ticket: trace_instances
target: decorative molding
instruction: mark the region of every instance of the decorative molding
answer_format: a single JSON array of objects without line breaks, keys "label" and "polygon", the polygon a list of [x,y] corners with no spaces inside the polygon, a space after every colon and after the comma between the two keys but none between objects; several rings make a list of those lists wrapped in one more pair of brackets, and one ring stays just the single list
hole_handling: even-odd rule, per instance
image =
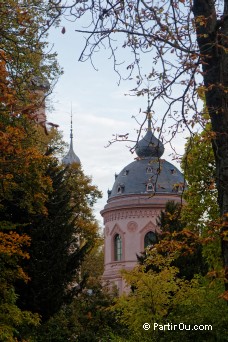
[{"label": "decorative molding", "polygon": [[111,258],[112,262],[118,263],[116,262],[119,262],[115,260],[114,255],[114,239],[116,234],[119,234],[121,236],[122,242],[122,260],[118,261],[124,263],[125,261],[125,234],[121,229],[118,224],[115,224],[113,228],[110,233],[111,239],[111,246],[109,244],[109,248],[111,247]]},{"label": "decorative molding", "polygon": [[134,232],[137,230],[138,226],[138,224],[134,221],[130,221],[127,225],[127,229],[128,231],[133,233]]},{"label": "decorative molding", "polygon": [[157,216],[160,214],[160,210],[154,209],[137,209],[133,210],[121,210],[111,211],[104,214],[104,224],[106,224],[108,222],[114,221],[118,221],[124,219],[128,219],[146,217],[150,218],[156,216]]},{"label": "decorative molding", "polygon": [[116,234],[120,234],[122,237],[124,234],[124,233],[118,224],[115,224],[110,233],[110,235],[114,235],[113,236]]},{"label": "decorative molding", "polygon": [[159,230],[155,224],[150,221],[138,232],[141,233],[145,233],[145,234],[150,231],[157,232],[159,233]]},{"label": "decorative molding", "polygon": [[159,233],[157,234],[161,233],[161,231],[155,224],[150,221],[139,231],[140,237],[140,244],[141,252],[145,251],[144,250],[144,239],[146,234],[150,231],[154,232],[155,233]]}]

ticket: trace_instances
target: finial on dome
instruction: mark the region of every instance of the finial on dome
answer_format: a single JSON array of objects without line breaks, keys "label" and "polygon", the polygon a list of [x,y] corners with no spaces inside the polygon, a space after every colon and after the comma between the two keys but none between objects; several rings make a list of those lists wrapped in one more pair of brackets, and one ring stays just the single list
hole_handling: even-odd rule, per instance
[{"label": "finial on dome", "polygon": [[139,158],[149,158],[151,157],[160,158],[164,152],[164,146],[161,141],[154,136],[151,129],[152,125],[152,117],[150,109],[151,106],[149,100],[149,92],[148,95],[148,107],[146,112],[148,123],[148,127],[146,135],[137,143],[135,151]]},{"label": "finial on dome", "polygon": [[70,136],[70,148],[74,149],[73,148],[73,135],[72,120],[72,115],[73,117],[72,112],[72,102],[71,104],[71,121]]},{"label": "finial on dome", "polygon": [[73,118],[72,109],[72,103],[71,105],[71,118],[70,135],[70,147],[68,152],[66,156],[62,159],[63,164],[67,165],[75,163],[80,164],[80,160],[76,154],[75,153],[73,149],[73,131],[72,116]]},{"label": "finial on dome", "polygon": [[151,118],[152,120],[152,115],[150,109],[150,95],[148,91],[148,105],[146,115],[147,113],[148,125],[148,129],[146,130],[151,131],[151,128],[152,124],[151,126],[152,121]]}]

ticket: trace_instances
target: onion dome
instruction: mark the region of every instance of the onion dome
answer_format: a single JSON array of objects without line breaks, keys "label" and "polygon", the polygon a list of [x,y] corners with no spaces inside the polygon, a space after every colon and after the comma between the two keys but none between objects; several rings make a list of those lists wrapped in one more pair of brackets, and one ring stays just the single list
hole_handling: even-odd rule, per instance
[{"label": "onion dome", "polygon": [[73,137],[72,120],[72,113],[71,116],[71,123],[70,140],[70,147],[68,152],[64,158],[62,159],[62,163],[65,165],[70,165],[75,163],[80,164],[81,164],[79,157],[76,155],[73,149]]},{"label": "onion dome", "polygon": [[151,114],[149,113],[147,114],[148,120],[148,127],[146,135],[136,144],[136,148],[135,150],[138,157],[142,158],[151,157],[155,157],[159,158],[163,155],[164,151],[164,146],[161,141],[156,138],[153,134],[151,128]]},{"label": "onion dome", "polygon": [[148,114],[148,129],[145,137],[138,142],[136,146],[137,159],[125,167],[123,169],[118,175],[115,175],[115,181],[111,191],[108,191],[108,196],[110,200],[113,198],[120,196],[125,196],[139,194],[145,195],[158,194],[180,194],[184,191],[185,182],[184,177],[180,171],[173,165],[167,161],[160,158],[163,154],[164,150],[164,146],[161,141],[156,138],[151,131],[151,115]]}]

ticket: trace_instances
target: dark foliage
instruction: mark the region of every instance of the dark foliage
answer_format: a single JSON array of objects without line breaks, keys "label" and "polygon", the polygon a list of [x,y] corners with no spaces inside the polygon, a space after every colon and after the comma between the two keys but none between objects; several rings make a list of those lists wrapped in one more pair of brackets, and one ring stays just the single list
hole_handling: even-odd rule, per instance
[{"label": "dark foliage", "polygon": [[[179,270],[178,276],[187,280],[191,280],[195,274],[205,275],[208,271],[208,266],[203,256],[203,247],[196,234],[190,232],[184,229],[185,223],[181,221],[181,208],[180,204],[171,201],[166,204],[165,210],[161,212],[161,213],[157,220],[157,223],[162,232],[160,236],[158,235],[159,243],[148,248],[157,248],[158,252],[165,256],[171,252],[175,252],[175,257],[171,265],[177,267]],[[147,249],[139,257],[137,255],[138,261],[141,265],[145,264],[146,268],[146,272],[151,269],[156,272],[160,272],[158,266],[147,262]],[[176,251],[172,250],[176,247]]]},{"label": "dark foliage", "polygon": [[31,280],[26,284],[18,284],[17,289],[19,295],[19,305],[24,309],[39,313],[44,321],[48,319],[60,309],[63,304],[68,302],[80,290],[79,279],[80,266],[83,259],[93,243],[93,239],[87,240],[83,246],[80,246],[79,236],[80,230],[76,223],[77,215],[74,205],[72,205],[72,197],[73,195],[68,186],[67,170],[59,167],[57,161],[53,161],[47,171],[52,181],[52,191],[49,195],[46,205],[47,211],[47,215],[37,215],[32,218],[33,222],[29,228],[28,233],[31,238],[31,244],[28,251],[31,258],[24,264],[24,268]]}]

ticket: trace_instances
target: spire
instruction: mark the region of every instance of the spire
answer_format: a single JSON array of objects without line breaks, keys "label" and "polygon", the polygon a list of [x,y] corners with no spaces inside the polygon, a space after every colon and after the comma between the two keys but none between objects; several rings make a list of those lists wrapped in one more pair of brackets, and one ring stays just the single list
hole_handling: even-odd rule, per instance
[{"label": "spire", "polygon": [[151,128],[152,124],[151,126],[152,121],[151,118],[152,120],[152,115],[150,109],[150,96],[148,91],[148,102],[147,113],[146,111],[147,115],[148,123],[148,127],[147,131],[151,131]]},{"label": "spire", "polygon": [[72,164],[74,163],[81,164],[80,161],[80,160],[76,154],[75,153],[73,149],[73,132],[72,113],[72,104],[71,106],[71,118],[70,135],[70,147],[68,152],[67,155],[63,158],[62,163],[66,165]]},{"label": "spire", "polygon": [[71,106],[71,122],[70,137],[70,149],[74,150],[73,149],[73,135],[72,120],[72,103]]},{"label": "spire", "polygon": [[148,126],[146,135],[139,141],[138,142],[135,149],[136,153],[140,158],[144,158],[155,157],[160,158],[164,152],[164,146],[161,141],[154,136],[152,132],[152,117],[150,109],[149,94],[148,95],[148,105],[146,113],[148,122]]},{"label": "spire", "polygon": [[148,127],[147,131],[151,131],[152,130],[151,128],[152,124],[151,126],[152,119],[151,121],[152,117],[151,112],[147,112],[148,126]]}]

